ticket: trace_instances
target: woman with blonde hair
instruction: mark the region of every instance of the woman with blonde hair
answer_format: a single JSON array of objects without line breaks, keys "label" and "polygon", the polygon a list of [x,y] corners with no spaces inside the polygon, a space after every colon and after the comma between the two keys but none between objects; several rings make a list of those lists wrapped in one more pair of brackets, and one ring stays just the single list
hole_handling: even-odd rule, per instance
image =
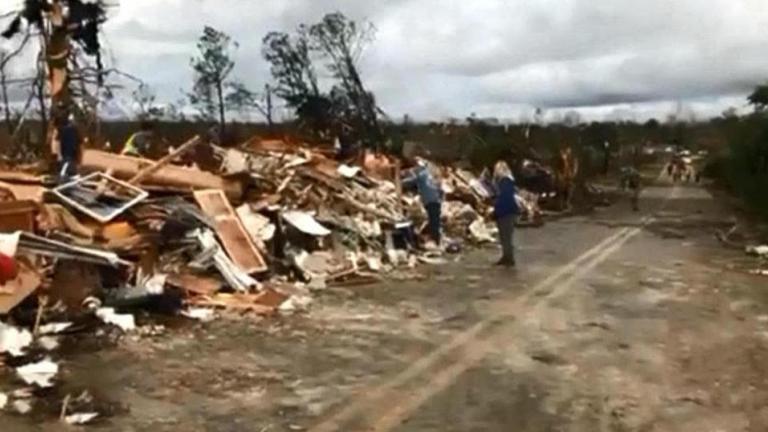
[{"label": "woman with blonde hair", "polygon": [[516,198],[517,190],[514,178],[506,162],[502,161],[498,161],[494,168],[494,179],[496,195],[494,205],[494,213],[499,233],[499,239],[502,251],[502,258],[495,264],[510,267],[515,267],[514,244],[513,240],[515,222],[519,213],[519,209]]}]

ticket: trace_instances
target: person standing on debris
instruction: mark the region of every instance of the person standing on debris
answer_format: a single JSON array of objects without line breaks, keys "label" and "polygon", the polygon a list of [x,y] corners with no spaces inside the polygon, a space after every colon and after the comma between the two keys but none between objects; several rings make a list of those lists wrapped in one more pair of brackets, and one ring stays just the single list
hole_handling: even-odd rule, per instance
[{"label": "person standing on debris", "polygon": [[77,129],[70,119],[68,115],[64,114],[57,118],[54,133],[53,142],[56,147],[54,151],[58,160],[57,174],[60,181],[65,181],[78,174],[78,166],[81,155],[81,141],[79,133]]},{"label": "person standing on debris", "polygon": [[143,121],[140,125],[140,130],[130,136],[126,142],[121,154],[124,155],[139,157],[143,157],[147,155],[150,149],[151,144],[154,137],[154,127],[151,122]]},{"label": "person standing on debris", "polygon": [[514,229],[516,220],[520,212],[519,206],[517,202],[517,189],[515,180],[508,165],[503,161],[498,161],[494,168],[495,191],[496,193],[493,211],[499,233],[499,239],[502,252],[502,258],[495,264],[512,267],[516,264],[514,253]]},{"label": "person standing on debris", "polygon": [[428,227],[430,236],[438,248],[441,243],[441,214],[443,195],[442,189],[439,182],[433,173],[433,169],[428,162],[418,157],[417,162],[417,166],[407,177],[402,180],[403,187],[408,188],[416,187],[423,205],[424,205],[428,218]]}]

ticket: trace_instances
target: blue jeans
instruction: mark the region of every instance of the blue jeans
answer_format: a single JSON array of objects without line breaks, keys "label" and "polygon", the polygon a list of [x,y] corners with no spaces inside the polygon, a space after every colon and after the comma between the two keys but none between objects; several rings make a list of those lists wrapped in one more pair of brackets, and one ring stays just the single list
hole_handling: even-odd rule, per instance
[{"label": "blue jeans", "polygon": [[436,244],[440,244],[441,238],[441,203],[437,202],[438,203],[429,203],[424,206],[426,210],[428,218],[428,227],[430,236]]}]

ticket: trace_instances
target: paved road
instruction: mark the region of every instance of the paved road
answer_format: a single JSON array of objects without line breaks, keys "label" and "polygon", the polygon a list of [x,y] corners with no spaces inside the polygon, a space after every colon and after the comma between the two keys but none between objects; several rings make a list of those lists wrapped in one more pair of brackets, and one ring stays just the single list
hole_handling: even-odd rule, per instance
[{"label": "paved road", "polygon": [[[432,267],[422,280],[410,275],[384,285],[330,290],[320,295],[311,315],[266,322],[220,320],[207,326],[177,328],[156,339],[126,340],[107,350],[85,340],[73,348],[66,364],[68,388],[58,390],[61,394],[83,388],[95,389],[98,398],[114,403],[114,417],[92,430],[319,431],[768,431],[768,350],[768,298],[764,279],[746,274],[741,253],[724,250],[713,237],[714,229],[727,225],[731,213],[701,188],[660,184],[645,190],[640,213],[632,213],[628,201],[588,216],[570,218],[519,233],[520,269],[506,270],[490,267],[496,252],[492,249],[470,252],[447,265]],[[1,417],[19,430],[55,430],[55,426],[31,418]]]}]

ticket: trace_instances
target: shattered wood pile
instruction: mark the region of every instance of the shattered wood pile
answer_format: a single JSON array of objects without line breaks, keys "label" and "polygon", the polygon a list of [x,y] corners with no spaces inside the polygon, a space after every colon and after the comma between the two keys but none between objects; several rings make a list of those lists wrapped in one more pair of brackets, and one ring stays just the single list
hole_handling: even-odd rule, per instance
[{"label": "shattered wood pile", "polygon": [[[341,163],[309,146],[254,139],[235,149],[212,148],[221,164],[218,172],[204,172],[196,167],[171,164],[174,154],[156,161],[90,150],[84,153],[80,177],[59,186],[43,176],[17,172],[0,172],[0,253],[13,260],[18,275],[0,286],[0,338],[0,355],[31,360],[15,372],[25,384],[43,388],[52,386],[59,369],[52,354],[59,342],[54,333],[92,328],[94,319],[122,332],[154,334],[159,327],[141,323],[143,315],[160,312],[208,322],[218,314],[253,314],[265,316],[302,311],[311,303],[310,293],[330,285],[352,286],[376,282],[398,267],[440,262],[440,258],[424,252],[420,238],[426,224],[426,215],[414,191],[403,191],[399,180],[402,162],[384,155],[365,154],[355,163]],[[494,233],[488,221],[492,191],[487,182],[464,170],[440,166],[440,179],[445,195],[443,214],[448,240],[446,252],[458,253],[461,242],[479,243],[493,241]],[[537,215],[536,196],[522,192],[518,200],[528,215]],[[13,397],[18,412],[29,410],[30,398]],[[75,419],[93,420],[91,412]]]}]

